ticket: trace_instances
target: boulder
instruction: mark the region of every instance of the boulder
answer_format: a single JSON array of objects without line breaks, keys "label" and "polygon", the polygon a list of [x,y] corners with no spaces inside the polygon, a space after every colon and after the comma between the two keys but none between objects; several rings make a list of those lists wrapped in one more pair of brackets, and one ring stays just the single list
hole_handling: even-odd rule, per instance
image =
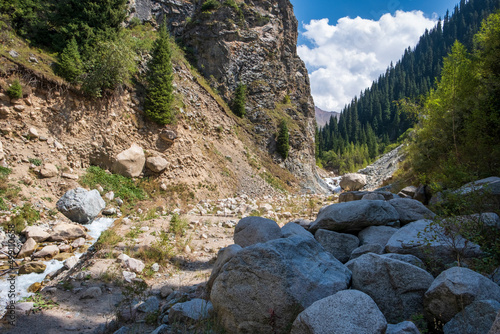
[{"label": "boulder", "polygon": [[317,219],[311,224],[310,231],[313,233],[320,229],[324,229],[339,232],[355,232],[360,231],[367,227],[384,225],[399,220],[399,215],[393,206],[383,201],[376,201],[365,200],[365,201],[340,203],[328,206],[319,213]]},{"label": "boulder", "polygon": [[136,177],[140,176],[145,164],[146,158],[143,149],[135,143],[130,146],[130,148],[122,152],[117,155],[116,160],[113,166],[113,171],[118,174],[128,177]]},{"label": "boulder", "polygon": [[59,254],[59,248],[55,245],[48,245],[44,247],[39,251],[33,254],[34,257],[37,258],[51,258]]},{"label": "boulder", "polygon": [[420,334],[420,330],[418,328],[413,322],[409,321],[405,321],[398,324],[388,324],[386,334]]},{"label": "boulder", "polygon": [[174,323],[178,322],[185,323],[193,323],[209,318],[213,311],[213,307],[211,302],[201,299],[194,299],[187,302],[182,303],[178,303],[174,305],[170,308],[168,316],[169,322]]},{"label": "boulder", "polygon": [[359,240],[361,245],[368,244],[378,244],[384,247],[392,236],[394,234],[399,230],[393,227],[385,226],[371,226],[362,230],[358,235]]},{"label": "boulder", "polygon": [[227,247],[220,249],[217,256],[217,259],[214,264],[211,274],[206,286],[207,295],[209,296],[212,288],[213,283],[219,274],[223,266],[234,256],[242,249],[241,245],[234,244]]},{"label": "boulder", "polygon": [[351,276],[351,272],[329,253],[324,250],[319,243],[312,239],[298,236],[287,238],[281,238],[258,244],[242,249],[225,264],[213,284],[210,298],[223,325],[229,333],[245,332],[252,333],[273,333],[273,328],[269,323],[270,312],[276,315],[275,322],[276,328],[284,328],[294,320],[297,314],[316,301],[348,288]]},{"label": "boulder", "polygon": [[23,258],[29,256],[36,250],[37,246],[37,242],[32,238],[28,238],[21,248],[21,249],[18,255],[16,256],[19,258]]},{"label": "boulder", "polygon": [[293,222],[289,222],[281,228],[282,237],[287,238],[293,236],[301,236],[309,238],[314,238],[313,234],[308,231],[303,227],[297,223]]},{"label": "boulder", "polygon": [[275,239],[281,238],[281,230],[278,224],[272,220],[260,217],[251,216],[241,219],[235,227],[234,236],[234,243],[239,245],[242,247],[246,247],[258,243],[263,243]]},{"label": "boulder", "polygon": [[367,184],[366,175],[362,174],[352,173],[351,174],[347,174],[343,175],[339,185],[343,190],[350,191],[356,191],[362,188]]},{"label": "boulder", "polygon": [[371,192],[366,194],[360,199],[363,200],[385,200],[385,198],[382,194],[375,192]]},{"label": "boulder", "polygon": [[74,247],[72,248],[76,249],[85,245],[86,241],[86,239],[82,237],[81,237],[79,238],[78,238],[71,243],[71,247]]},{"label": "boulder", "polygon": [[153,313],[159,311],[160,306],[160,302],[158,298],[156,296],[152,296],[145,300],[145,301],[138,304],[136,308],[138,312],[147,313]]},{"label": "boulder", "polygon": [[80,238],[86,238],[86,233],[82,227],[74,224],[60,223],[53,227],[53,229],[49,239],[51,241],[63,241],[72,240]]},{"label": "boulder", "polygon": [[408,254],[387,253],[385,254],[381,254],[381,256],[388,258],[405,262],[421,268],[424,269],[426,268],[424,262],[415,256]]},{"label": "boulder", "polygon": [[292,326],[291,334],[320,334],[333,333],[352,334],[365,333],[382,334],[386,333],[387,322],[384,316],[371,297],[361,291],[353,290],[345,290],[315,302],[297,316]]},{"label": "boulder", "polygon": [[404,225],[414,221],[425,219],[431,219],[435,217],[435,214],[426,207],[420,202],[416,200],[408,198],[399,198],[388,201],[396,210],[399,214],[399,219],[402,225]]},{"label": "boulder", "polygon": [[50,234],[38,226],[28,226],[20,233],[23,233],[27,239],[31,238],[35,241],[38,242],[42,242],[46,240],[50,237]]},{"label": "boulder", "polygon": [[[390,200],[394,198],[395,198],[395,194],[392,193],[388,191],[378,191],[378,190],[374,192],[368,191],[353,191],[341,193],[339,197],[339,201],[340,203],[344,202],[348,202],[360,200],[365,196],[373,193],[377,195],[382,195],[383,196],[385,200]],[[377,199],[381,197],[377,196]]]},{"label": "boulder", "polygon": [[44,263],[38,262],[28,262],[30,263],[23,264],[19,269],[19,275],[34,273],[38,274],[42,273],[46,270],[46,266]]},{"label": "boulder", "polygon": [[160,173],[168,167],[168,161],[165,159],[159,156],[155,156],[153,157],[148,157],[146,161],[146,167],[152,171],[156,173]]},{"label": "boulder", "polygon": [[434,281],[425,294],[424,303],[426,319],[431,322],[437,321],[444,324],[451,320],[456,314],[475,301],[484,300],[494,300],[500,303],[500,287],[489,279],[469,269],[460,267],[454,267],[442,272]]},{"label": "boulder", "polygon": [[383,253],[383,248],[381,245],[377,244],[365,244],[353,250],[350,256],[349,261],[359,257],[362,255],[369,253],[379,254],[379,255]]},{"label": "boulder", "polygon": [[80,299],[95,299],[102,295],[102,291],[100,287],[91,287],[87,289],[81,294]]},{"label": "boulder", "polygon": [[413,198],[415,195],[417,191],[417,187],[413,186],[410,186],[403,188],[400,192],[404,194],[410,198]]},{"label": "boulder", "polygon": [[481,255],[481,251],[477,245],[466,240],[459,235],[451,235],[434,222],[430,220],[419,220],[406,225],[400,229],[390,238],[385,247],[386,253],[411,254],[425,261],[432,261],[440,265],[452,263],[457,260],[457,252],[464,257],[476,257]]},{"label": "boulder", "polygon": [[137,273],[141,273],[144,269],[145,268],[145,264],[140,260],[132,258],[128,258],[123,261],[126,267],[132,271]]},{"label": "boulder", "polygon": [[356,236],[349,234],[337,233],[337,232],[320,229],[316,232],[315,237],[318,242],[322,245],[325,250],[329,252],[337,258],[340,262],[344,263],[348,261],[350,257],[353,250],[359,246],[359,240]]},{"label": "boulder", "polygon": [[480,301],[475,301],[469,305],[462,311],[453,317],[443,328],[444,334],[453,334],[457,333],[464,334],[487,334],[493,324],[500,309],[500,302],[493,300],[482,300]]},{"label": "boulder", "polygon": [[71,256],[71,257],[65,260],[64,262],[64,266],[66,269],[70,269],[74,267],[78,262],[78,258],[75,256]]},{"label": "boulder", "polygon": [[81,223],[85,224],[90,222],[99,214],[101,210],[105,208],[105,202],[102,198],[97,190],[88,191],[82,188],[76,188],[66,192],[58,201],[56,204],[58,210],[73,222]]},{"label": "boulder", "polygon": [[499,312],[496,317],[494,322],[488,334],[496,334],[500,333],[500,312]]},{"label": "boulder", "polygon": [[433,276],[424,270],[408,263],[384,257],[371,253],[367,253],[349,262],[345,265],[352,271],[352,288],[362,291],[369,295],[376,303],[389,322],[397,322],[403,319],[408,319],[411,315],[423,312],[423,298],[426,291],[431,285],[433,281]]},{"label": "boulder", "polygon": [[41,168],[40,170],[40,174],[42,178],[49,178],[57,176],[59,172],[57,168],[54,164],[48,163],[44,163]]}]

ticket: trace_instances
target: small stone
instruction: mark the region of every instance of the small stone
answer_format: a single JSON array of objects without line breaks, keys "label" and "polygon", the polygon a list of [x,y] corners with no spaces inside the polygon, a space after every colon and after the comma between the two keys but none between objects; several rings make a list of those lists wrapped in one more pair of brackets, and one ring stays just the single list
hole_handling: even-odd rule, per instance
[{"label": "small stone", "polygon": [[113,191],[111,191],[107,193],[103,196],[110,201],[112,201],[113,200],[115,195]]},{"label": "small stone", "polygon": [[92,288],[88,288],[80,297],[80,299],[94,299],[102,295],[102,290],[98,287],[90,287]]},{"label": "small stone", "polygon": [[19,268],[19,275],[34,273],[39,273],[37,274],[43,273],[46,269],[46,265],[40,262],[30,262],[23,265]]},{"label": "small stone", "polygon": [[159,264],[158,263],[154,263],[151,267],[151,270],[155,272],[158,272],[160,268]]},{"label": "small stone", "polygon": [[75,249],[76,249],[85,245],[86,239],[82,237],[76,239],[72,242],[71,247],[73,247]]},{"label": "small stone", "polygon": [[192,251],[189,245],[186,245],[184,249],[184,252],[188,254],[190,254]]},{"label": "small stone", "polygon": [[70,269],[74,267],[78,262],[78,260],[76,256],[73,256],[64,261],[64,266],[66,269]]},{"label": "small stone", "polygon": [[28,136],[33,139],[35,139],[39,138],[39,134],[37,129],[32,127],[30,128],[29,128],[28,132]]},{"label": "small stone", "polygon": [[116,213],[116,208],[112,207],[111,208],[107,208],[102,211],[102,214],[105,215],[109,216],[117,214]]},{"label": "small stone", "polygon": [[49,178],[54,177],[58,175],[58,170],[56,166],[50,163],[44,163],[40,171],[40,175],[44,178]]},{"label": "small stone", "polygon": [[122,273],[125,281],[129,282],[129,283],[133,282],[131,281],[137,277],[138,276],[134,273],[129,271],[123,271]]},{"label": "small stone", "polygon": [[13,50],[11,50],[10,52],[9,50],[9,55],[13,57],[14,58],[15,58],[19,57],[19,53],[17,51]]},{"label": "small stone", "polygon": [[170,294],[174,292],[174,290],[169,286],[163,286],[160,290],[160,296],[163,298],[167,298]]},{"label": "small stone", "polygon": [[79,179],[78,175],[67,173],[63,173],[61,174],[62,178],[63,178],[75,180],[78,180]]},{"label": "small stone", "polygon": [[55,245],[50,245],[43,247],[40,251],[35,253],[33,256],[36,258],[51,258],[58,254],[59,254],[59,248]]}]

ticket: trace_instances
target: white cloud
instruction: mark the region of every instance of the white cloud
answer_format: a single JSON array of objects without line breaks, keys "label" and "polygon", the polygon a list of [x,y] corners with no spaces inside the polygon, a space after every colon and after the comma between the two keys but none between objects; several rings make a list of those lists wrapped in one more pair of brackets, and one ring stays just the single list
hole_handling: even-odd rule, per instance
[{"label": "white cloud", "polygon": [[420,11],[405,12],[397,11],[395,15],[385,14],[378,21],[363,19],[359,17],[353,19],[346,17],[339,19],[335,26],[329,24],[329,19],[313,20],[308,24],[303,24],[306,31],[302,34],[314,45],[312,48],[305,45],[298,45],[298,53],[305,62],[310,72],[312,94],[317,106],[325,110],[339,111],[364,89],[370,86],[373,81],[381,74],[385,72],[391,61],[395,63],[399,60],[408,46],[414,47],[426,29],[431,29],[437,22],[436,18],[429,19]]}]

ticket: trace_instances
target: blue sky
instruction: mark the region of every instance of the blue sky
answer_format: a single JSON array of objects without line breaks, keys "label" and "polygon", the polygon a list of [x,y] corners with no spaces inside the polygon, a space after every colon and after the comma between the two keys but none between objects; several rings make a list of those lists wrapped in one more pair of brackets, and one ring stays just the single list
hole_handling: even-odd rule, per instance
[{"label": "blue sky", "polygon": [[290,0],[294,7],[294,11],[299,23],[298,53],[305,62],[310,75],[312,95],[317,106],[325,110],[338,111],[356,95],[370,85],[389,65],[391,61],[396,62],[408,46],[414,47],[425,30],[434,27],[438,17],[443,18],[448,8],[451,14],[459,0],[397,0],[377,1],[359,0],[355,1],[323,0]]}]

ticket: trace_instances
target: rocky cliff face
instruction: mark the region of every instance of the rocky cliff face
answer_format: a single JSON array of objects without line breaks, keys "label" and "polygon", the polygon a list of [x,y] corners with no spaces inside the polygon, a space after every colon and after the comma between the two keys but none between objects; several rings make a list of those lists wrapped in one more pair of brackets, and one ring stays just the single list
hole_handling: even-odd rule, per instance
[{"label": "rocky cliff face", "polygon": [[184,46],[199,69],[226,101],[231,102],[235,88],[241,83],[246,85],[248,94],[246,106],[247,117],[251,122],[247,127],[249,131],[253,132],[260,147],[271,153],[276,161],[280,159],[275,152],[276,147],[275,138],[278,125],[282,119],[286,119],[289,125],[291,150],[289,158],[281,163],[303,182],[303,188],[321,192],[324,187],[316,174],[314,166],[314,104],[311,96],[307,71],[303,62],[296,53],[296,47],[298,23],[293,12],[293,7],[288,0],[254,0],[215,2],[215,6],[207,6],[205,2],[172,0],[168,1],[136,0],[133,15],[143,20],[150,18],[149,13],[159,21],[166,20],[172,33]]}]

